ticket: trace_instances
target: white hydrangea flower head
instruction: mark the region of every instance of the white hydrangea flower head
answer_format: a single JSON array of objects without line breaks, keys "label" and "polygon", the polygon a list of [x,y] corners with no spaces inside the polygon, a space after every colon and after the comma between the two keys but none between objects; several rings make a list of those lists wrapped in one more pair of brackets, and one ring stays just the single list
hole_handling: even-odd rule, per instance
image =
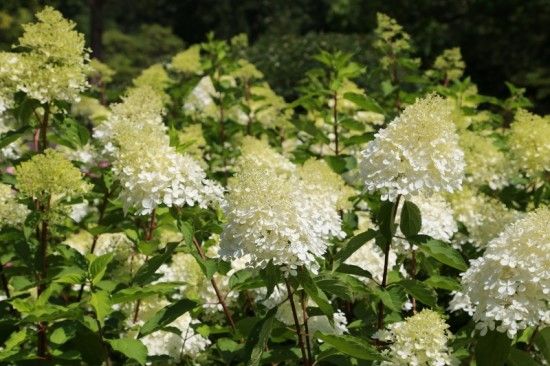
[{"label": "white hydrangea flower head", "polygon": [[[209,339],[204,337],[195,331],[195,327],[200,324],[200,321],[193,319],[190,314],[186,312],[168,325],[177,329],[180,334],[171,331],[159,330],[152,333],[141,338],[141,340],[146,347],[150,356],[168,355],[172,361],[179,363],[183,357],[189,357],[194,358],[207,349],[211,343]],[[149,298],[142,301],[140,307],[139,318],[136,324],[142,325],[164,307],[170,305],[166,300],[154,298]]]},{"label": "white hydrangea flower head", "polygon": [[475,309],[473,318],[476,323],[476,328],[481,330],[481,334],[485,334],[488,329],[495,329],[513,338],[519,331],[529,327],[549,325],[550,317],[549,295],[550,291],[550,226],[550,208],[544,207],[528,213],[525,217],[506,227],[498,237],[490,241],[482,257],[472,260],[470,268],[464,273],[462,279],[463,291],[470,299]]},{"label": "white hydrangea flower head", "polygon": [[19,56],[20,71],[17,76],[17,89],[24,92],[30,97],[38,100],[42,103],[48,103],[57,100],[72,102],[79,100],[79,94],[88,88],[87,75],[89,68],[87,64],[89,59],[88,51],[85,47],[84,36],[74,30],[76,24],[69,20],[64,19],[61,13],[51,7],[47,6],[36,14],[37,22],[23,25],[24,34],[19,38],[18,47],[24,50]]},{"label": "white hydrangea flower head", "polygon": [[550,171],[550,116],[541,117],[523,110],[519,110],[516,114],[514,122],[511,124],[509,140],[509,145],[513,155],[515,163],[519,169],[525,172],[529,177],[533,177],[545,172]]},{"label": "white hydrangea flower head", "polygon": [[471,188],[466,186],[461,190],[449,195],[449,199],[455,219],[466,227],[469,235],[468,240],[478,248],[483,248],[490,240],[494,238],[508,225],[516,220],[521,216],[520,212],[509,209],[501,202],[482,193],[477,192]]},{"label": "white hydrangea flower head", "polygon": [[390,361],[382,361],[381,366],[407,366],[411,365],[426,366],[436,366],[457,365],[456,361],[451,354],[452,350],[447,344],[452,337],[449,327],[441,316],[437,312],[427,309],[423,309],[422,311],[408,318],[403,321],[391,324],[387,327],[387,331],[379,332],[378,337],[391,343],[386,354],[390,359]]},{"label": "white hydrangea flower head", "polygon": [[316,258],[323,255],[328,243],[318,230],[317,213],[311,211],[312,206],[305,194],[299,188],[299,182],[269,169],[259,169],[251,161],[242,161],[240,172],[229,183],[227,201],[225,208],[227,223],[222,234],[220,253],[225,258],[235,259],[249,255],[251,267],[262,267],[272,261],[274,265],[287,266],[291,271],[299,266],[304,265],[312,270],[317,268]]},{"label": "white hydrangea flower head", "polygon": [[9,185],[0,183],[0,228],[7,227],[16,227],[22,225],[30,212],[26,206],[16,201],[16,193]]},{"label": "white hydrangea flower head", "polygon": [[123,202],[123,207],[126,212],[131,208],[135,208],[138,215],[149,215],[157,206],[163,204],[169,207],[187,205],[205,208],[209,205],[220,203],[223,199],[223,188],[217,183],[206,178],[206,174],[197,161],[188,155],[182,155],[169,145],[169,138],[162,120],[162,102],[160,96],[149,86],[133,89],[123,101],[112,108],[112,113],[109,119],[95,130],[94,136],[103,143],[105,154],[113,159],[113,171],[121,183],[122,189],[120,196]]},{"label": "white hydrangea flower head", "polygon": [[496,190],[505,187],[513,173],[508,157],[494,145],[490,138],[481,135],[475,132],[465,130],[460,133],[460,145],[464,152],[466,165],[465,172],[467,182],[477,186],[487,185],[492,189]]},{"label": "white hydrangea flower head", "polygon": [[363,159],[361,167],[366,187],[369,191],[381,190],[383,199],[393,201],[399,195],[407,196],[422,193],[428,195],[437,192],[444,191],[451,192],[461,187],[464,174],[464,154],[459,146],[455,126],[452,120],[452,107],[446,100],[432,93],[423,99],[418,99],[413,105],[409,106],[393,121],[388,126],[377,133],[374,140],[369,142],[363,154]]},{"label": "white hydrangea flower head", "polygon": [[[15,141],[0,149],[0,165],[7,164],[11,161],[19,159],[21,155],[24,150],[24,145],[19,141]],[[0,111],[0,134],[17,129],[14,125],[14,118],[8,113],[4,113]],[[2,105],[0,99],[0,110]],[[0,78],[0,84],[1,82],[1,76]],[[0,59],[0,63],[2,62]]]}]

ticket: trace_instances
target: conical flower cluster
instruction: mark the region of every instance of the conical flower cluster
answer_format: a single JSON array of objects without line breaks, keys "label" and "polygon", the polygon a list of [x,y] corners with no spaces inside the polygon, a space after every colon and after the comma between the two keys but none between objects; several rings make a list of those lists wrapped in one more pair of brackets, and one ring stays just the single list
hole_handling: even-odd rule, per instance
[{"label": "conical flower cluster", "polygon": [[[227,222],[222,235],[220,254],[224,257],[235,259],[247,256],[249,264],[255,267],[262,267],[271,262],[275,265],[284,267],[292,273],[299,266],[305,266],[314,271],[318,268],[316,259],[325,253],[330,236],[342,236],[339,216],[336,212],[335,201],[321,201],[329,195],[338,194],[338,187],[319,187],[318,193],[308,192],[292,164],[282,156],[274,152],[265,143],[262,150],[260,143],[256,147],[257,156],[245,155],[240,159],[236,176],[230,180],[225,210]],[[336,189],[331,194],[329,189]]]},{"label": "conical flower cluster", "polygon": [[415,104],[408,107],[387,127],[376,134],[375,140],[369,142],[363,154],[362,171],[366,187],[370,191],[380,190],[383,194],[383,199],[395,200],[398,195],[410,195],[422,193],[429,195],[435,192],[446,191],[451,192],[461,187],[464,171],[464,154],[458,144],[458,139],[452,119],[451,107],[447,101],[440,97],[432,94],[422,99],[418,99]]},{"label": "conical flower cluster", "polygon": [[79,94],[88,87],[86,77],[88,70],[86,63],[88,59],[88,53],[85,47],[84,36],[74,30],[76,24],[69,20],[64,19],[61,13],[50,7],[46,7],[36,14],[37,22],[23,25],[24,34],[19,38],[18,48],[24,51],[11,56],[18,60],[11,64],[11,77],[15,84],[16,90],[24,92],[30,97],[39,100],[42,104],[58,100],[72,102],[78,100]]},{"label": "conical flower cluster", "polygon": [[108,120],[96,129],[94,136],[104,143],[104,152],[113,158],[113,171],[121,183],[122,188],[121,197],[126,211],[134,207],[139,215],[149,214],[159,205],[163,204],[169,207],[187,205],[192,206],[197,205],[203,208],[212,203],[219,203],[223,198],[223,189],[216,183],[206,178],[206,173],[194,159],[187,155],[182,155],[169,145],[169,139],[166,133],[166,128],[162,122],[162,98],[150,87],[145,86],[131,90],[123,102],[112,107],[112,113]]},{"label": "conical flower cluster", "polygon": [[550,309],[548,300],[550,292],[550,229],[548,225],[550,221],[550,208],[541,208],[510,225],[496,238],[489,243],[483,256],[471,262],[471,266],[463,275],[462,281],[464,295],[468,296],[475,310],[473,317],[476,322],[476,326],[483,334],[489,329],[507,333],[510,338],[514,337],[519,330],[550,323]]},{"label": "conical flower cluster", "polygon": [[517,167],[531,177],[536,176],[546,171],[550,171],[550,116],[543,117],[532,114],[524,110],[520,110],[516,113],[515,120],[511,126],[509,144]]},{"label": "conical flower cluster", "polygon": [[85,182],[82,178],[82,173],[61,153],[55,150],[49,149],[42,154],[38,154],[34,156],[29,160],[22,163],[16,168],[17,188],[21,193],[27,196],[38,200],[44,204],[49,199],[51,204],[66,198],[78,196],[85,193],[90,189],[90,185]]},{"label": "conical flower cluster", "polygon": [[388,331],[379,332],[378,338],[391,342],[387,355],[391,361],[383,361],[380,365],[387,366],[407,366],[411,365],[426,366],[443,366],[455,364],[451,351],[447,344],[452,335],[449,330],[449,327],[438,313],[429,309],[425,309],[420,312],[400,322],[394,323],[388,326]]}]

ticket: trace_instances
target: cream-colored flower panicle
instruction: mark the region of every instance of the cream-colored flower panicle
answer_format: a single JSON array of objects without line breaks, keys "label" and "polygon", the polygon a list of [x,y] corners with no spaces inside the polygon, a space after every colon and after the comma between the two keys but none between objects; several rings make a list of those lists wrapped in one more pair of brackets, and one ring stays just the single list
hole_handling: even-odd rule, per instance
[{"label": "cream-colored flower panicle", "polygon": [[461,187],[464,174],[464,154],[458,144],[458,139],[452,119],[452,107],[444,98],[431,94],[408,107],[392,122],[384,129],[379,131],[363,152],[363,159],[361,167],[366,187],[369,191],[381,190],[383,199],[393,201],[399,195],[423,194],[430,195],[435,192],[446,191],[451,192]]},{"label": "cream-colored flower panicle", "polygon": [[64,19],[61,13],[50,7],[46,7],[36,14],[37,22],[23,25],[24,34],[19,38],[17,48],[24,51],[19,54],[19,72],[17,78],[17,89],[24,92],[30,97],[39,100],[42,104],[58,100],[71,102],[79,100],[79,94],[88,87],[86,77],[90,67],[85,63],[89,60],[88,52],[85,48],[84,36],[74,30],[76,24],[69,20]]},{"label": "cream-colored flower panicle", "polygon": [[90,185],[82,179],[82,174],[62,153],[48,148],[43,154],[38,154],[34,156],[28,161],[22,163],[16,168],[17,188],[24,195],[37,199],[42,202],[44,202],[49,199],[51,204],[63,199],[78,196],[84,194],[90,189]]},{"label": "cream-colored flower panicle", "polygon": [[200,45],[193,45],[186,50],[179,53],[174,56],[169,64],[169,68],[177,72],[187,74],[200,74],[202,71],[202,67],[200,57]]},{"label": "cream-colored flower panicle", "polygon": [[113,106],[111,117],[94,131],[94,136],[104,143],[104,152],[113,159],[113,171],[121,183],[122,190],[120,195],[125,211],[135,207],[137,215],[146,215],[162,203],[168,207],[185,205],[192,206],[197,205],[204,208],[211,204],[217,204],[223,200],[223,188],[214,181],[207,179],[206,174],[197,161],[187,155],[182,155],[169,145],[169,139],[165,132],[166,128],[162,121],[162,104],[160,96],[148,86],[131,90],[122,103]]},{"label": "cream-colored flower panicle", "polygon": [[424,366],[437,366],[456,365],[455,360],[451,354],[452,350],[447,344],[452,336],[449,330],[449,327],[439,314],[429,309],[425,309],[420,312],[400,322],[394,323],[389,325],[387,331],[382,331],[377,334],[377,337],[385,341],[391,342],[389,349],[386,353],[390,360],[381,362],[381,366],[407,366],[411,365]]},{"label": "cream-colored flower panicle", "polygon": [[19,226],[25,221],[27,216],[30,212],[27,207],[16,200],[16,192],[8,185],[0,183],[0,229],[4,227],[14,227]]},{"label": "cream-colored flower panicle", "polygon": [[293,274],[296,268],[303,265],[316,272],[318,266],[316,259],[325,253],[330,237],[342,237],[341,221],[336,209],[338,193],[334,187],[318,186],[318,191],[314,192],[307,187],[309,180],[312,184],[315,180],[306,174],[306,179],[302,179],[293,165],[281,155],[276,153],[263,143],[252,144],[251,140],[248,147],[255,147],[249,150],[259,154],[246,154],[239,159],[237,173],[229,182],[227,201],[225,208],[227,223],[221,238],[220,256],[232,259],[246,257],[251,266],[262,267],[272,261],[274,265],[282,266]]},{"label": "cream-colored flower panicle", "polygon": [[544,326],[550,324],[550,308],[549,304],[550,284],[550,226],[550,209],[545,207],[529,213],[523,218],[510,225],[496,238],[489,243],[483,256],[471,262],[471,266],[463,275],[462,282],[464,295],[468,296],[475,310],[473,318],[476,322],[476,327],[483,334],[489,329],[507,333],[511,339],[520,331],[528,327]]},{"label": "cream-colored flower panicle", "polygon": [[511,165],[507,156],[494,145],[490,138],[471,131],[465,130],[460,133],[460,145],[464,152],[466,165],[465,172],[467,181],[472,184],[478,186],[487,185],[492,189],[500,189],[507,185],[512,173]]},{"label": "cream-colored flower panicle", "polygon": [[523,110],[519,110],[516,114],[515,119],[511,126],[509,140],[509,144],[517,167],[521,170],[525,172],[527,176],[534,177],[550,170],[550,116],[541,117]]}]

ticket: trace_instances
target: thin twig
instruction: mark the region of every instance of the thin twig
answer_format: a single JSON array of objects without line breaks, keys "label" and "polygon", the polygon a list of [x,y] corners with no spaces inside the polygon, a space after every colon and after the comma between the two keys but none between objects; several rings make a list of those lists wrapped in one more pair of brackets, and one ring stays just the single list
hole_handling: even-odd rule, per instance
[{"label": "thin twig", "polygon": [[285,279],[287,289],[288,297],[291,307],[294,321],[297,334],[298,342],[301,351],[303,364],[305,366],[309,366],[308,360],[304,343],[302,336],[301,328],[298,317],[295,303],[293,297],[292,290],[288,279]]},{"label": "thin twig", "polygon": [[[223,297],[214,278],[211,278],[210,281],[218,299],[219,303],[222,307],[224,313],[233,331],[236,332],[236,327],[234,321]],[[200,256],[203,260],[207,258],[201,246],[195,237],[193,237],[193,242]]]},{"label": "thin twig", "polygon": [[312,360],[313,360],[310,341],[310,337],[308,325],[308,317],[307,310],[306,295],[302,293],[301,299],[304,327],[305,335],[306,347],[308,359],[308,364],[311,364]]}]

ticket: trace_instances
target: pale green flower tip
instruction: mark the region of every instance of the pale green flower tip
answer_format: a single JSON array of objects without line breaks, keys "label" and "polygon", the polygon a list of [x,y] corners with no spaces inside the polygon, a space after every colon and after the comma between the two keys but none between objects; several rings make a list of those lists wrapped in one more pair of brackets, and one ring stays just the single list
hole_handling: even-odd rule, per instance
[{"label": "pale green flower tip", "polygon": [[82,179],[83,175],[62,153],[48,148],[43,154],[37,154],[31,159],[22,163],[16,168],[17,188],[21,193],[29,197],[41,200],[50,198],[56,200],[82,195],[88,192],[92,187]]}]

